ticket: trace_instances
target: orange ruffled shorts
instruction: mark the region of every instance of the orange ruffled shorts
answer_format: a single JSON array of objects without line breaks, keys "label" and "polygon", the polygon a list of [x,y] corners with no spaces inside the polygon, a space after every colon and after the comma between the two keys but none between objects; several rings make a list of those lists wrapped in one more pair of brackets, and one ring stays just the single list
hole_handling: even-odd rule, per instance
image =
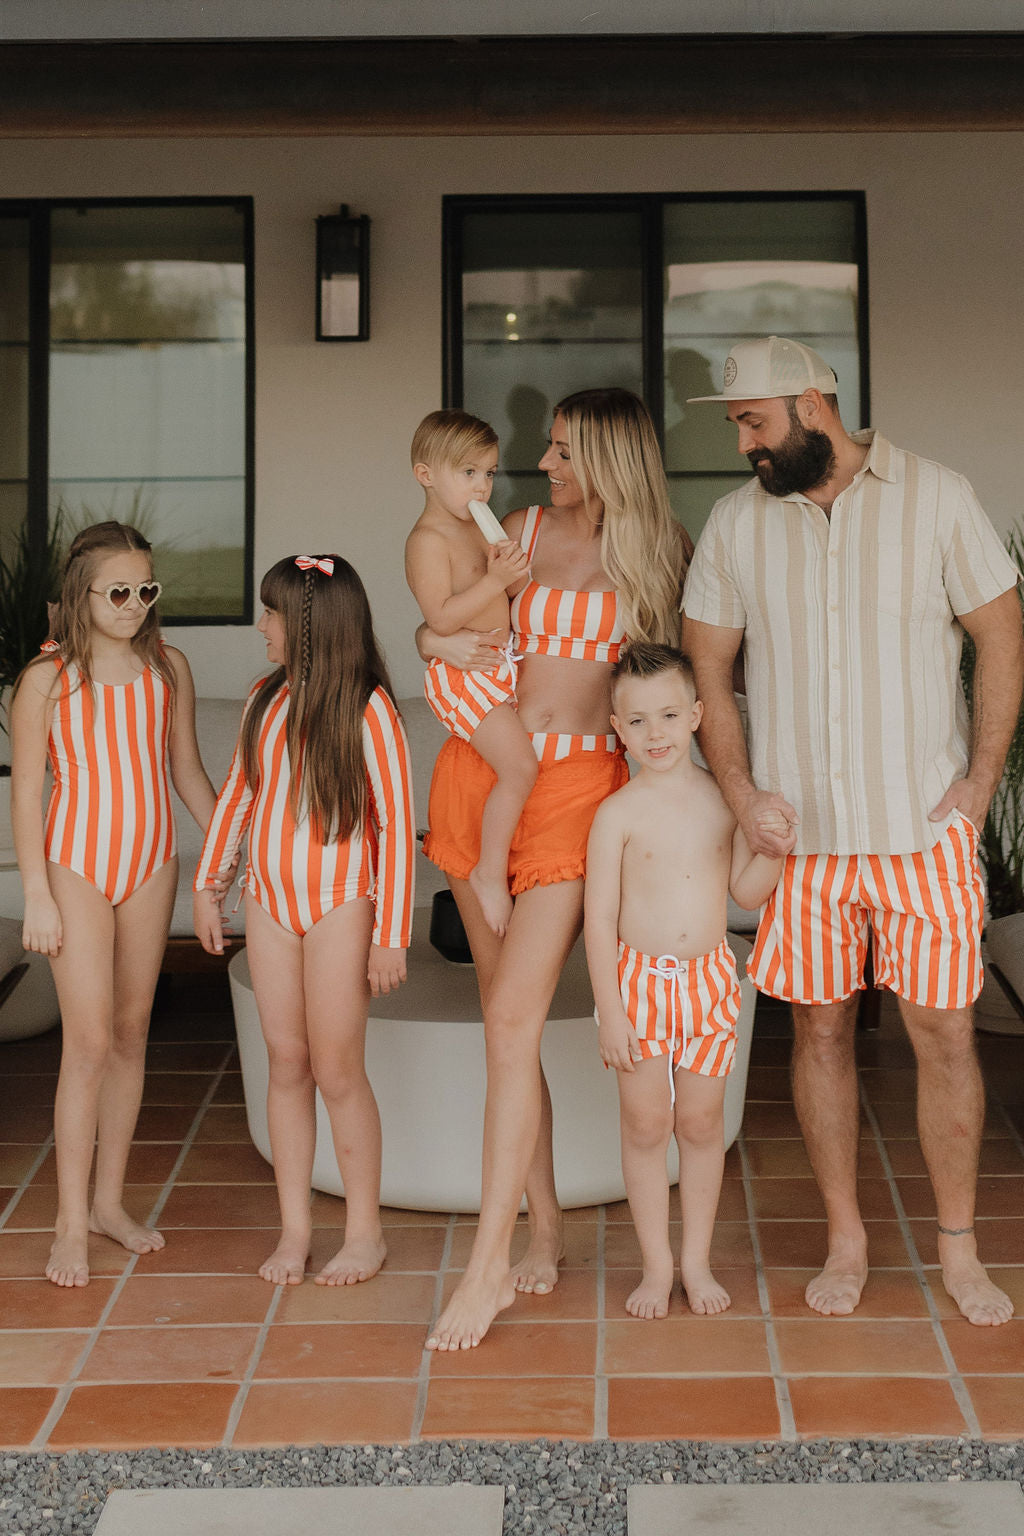
[{"label": "orange ruffled shorts", "polygon": [[[628,780],[628,767],[616,737],[537,734],[530,737],[539,761],[538,778],[524,808],[510,847],[509,877],[512,896],[536,886],[580,879],[585,875],[587,844],[592,820],[600,803]],[[481,823],[484,804],[497,776],[470,744],[452,736],[443,746],[436,761],[429,798],[429,831],[423,845],[426,856],[453,878],[466,879],[479,860]]]}]

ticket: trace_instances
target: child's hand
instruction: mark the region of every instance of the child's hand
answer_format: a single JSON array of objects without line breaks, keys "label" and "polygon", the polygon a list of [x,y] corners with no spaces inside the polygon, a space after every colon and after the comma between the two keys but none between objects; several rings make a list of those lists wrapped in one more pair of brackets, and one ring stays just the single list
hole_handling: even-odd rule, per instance
[{"label": "child's hand", "polygon": [[211,888],[193,894],[193,920],[194,930],[204,950],[210,954],[223,955],[225,933],[230,933],[230,926],[224,918],[221,909],[223,895]]},{"label": "child's hand", "polygon": [[241,850],[237,850],[229,864],[219,871],[211,875],[211,884],[210,888],[217,897],[221,905],[230,890],[235,879],[240,861]]},{"label": "child's hand", "polygon": [[387,948],[371,943],[368,960],[367,975],[372,996],[377,997],[385,995],[398,988],[406,979],[406,950],[402,948]]},{"label": "child's hand", "polygon": [[758,819],[758,824],[761,829],[782,837],[787,837],[790,833],[792,824],[780,809],[770,808],[761,813]]},{"label": "child's hand", "polygon": [[636,1062],[643,1059],[636,1033],[624,1011],[620,1010],[609,1020],[601,1020],[598,1034],[600,1054],[605,1065],[619,1071],[634,1072]]},{"label": "child's hand", "polygon": [[519,542],[505,540],[498,544],[488,547],[488,575],[496,577],[504,588],[514,584],[529,574],[529,559]]},{"label": "child's hand", "polygon": [[28,951],[54,956],[60,955],[63,940],[62,921],[58,906],[51,896],[42,896],[26,901],[22,937],[23,948]]}]

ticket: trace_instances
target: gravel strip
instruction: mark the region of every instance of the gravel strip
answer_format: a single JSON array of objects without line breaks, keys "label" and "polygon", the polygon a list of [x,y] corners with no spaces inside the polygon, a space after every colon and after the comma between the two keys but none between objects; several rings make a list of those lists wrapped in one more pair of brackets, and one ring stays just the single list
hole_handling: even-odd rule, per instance
[{"label": "gravel strip", "polygon": [[1024,1442],[990,1444],[962,1439],[911,1442],[837,1441],[736,1446],[687,1441],[651,1442],[435,1442],[406,1447],[374,1446],[295,1447],[256,1451],[206,1450],[1,1454],[0,1531],[53,1536],[83,1536],[93,1530],[108,1493],[116,1489],[346,1486],[470,1483],[505,1486],[505,1536],[626,1536],[626,1491],[631,1484],[668,1482],[733,1483],[1024,1481]]}]

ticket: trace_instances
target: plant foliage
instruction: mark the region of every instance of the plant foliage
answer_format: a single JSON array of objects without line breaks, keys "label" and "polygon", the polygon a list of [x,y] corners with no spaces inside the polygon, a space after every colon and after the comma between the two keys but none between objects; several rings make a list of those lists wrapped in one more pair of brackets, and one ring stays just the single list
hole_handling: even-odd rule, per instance
[{"label": "plant foliage", "polygon": [[[1003,777],[994,795],[980,839],[980,856],[985,868],[990,916],[996,918],[1024,910],[1024,710],[1022,706],[1008,752]],[[961,660],[961,674],[968,705],[973,708],[973,688],[975,668],[975,648],[969,637],[965,636]],[[1024,535],[1020,528],[1013,528],[1005,542],[1011,557],[1024,574]],[[1024,607],[1024,592],[1019,584],[1016,592]]]},{"label": "plant foliage", "polygon": [[[63,526],[59,515],[53,522],[42,545],[30,538],[27,524],[21,525],[8,555],[0,554],[0,688],[7,689],[13,684],[26,664],[36,656],[49,631],[48,604],[57,596],[61,575]],[[6,730],[6,715],[0,719],[0,729]]]}]

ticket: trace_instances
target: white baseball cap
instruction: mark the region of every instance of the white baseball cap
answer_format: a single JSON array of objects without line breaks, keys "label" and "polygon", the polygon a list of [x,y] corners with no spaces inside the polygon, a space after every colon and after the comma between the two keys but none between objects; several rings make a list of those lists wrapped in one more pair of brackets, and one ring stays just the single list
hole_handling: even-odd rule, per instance
[{"label": "white baseball cap", "polygon": [[829,395],[836,394],[837,377],[817,352],[800,342],[772,335],[735,344],[725,362],[722,394],[704,397],[692,397],[687,403],[706,401],[749,400],[797,396],[810,387]]}]

